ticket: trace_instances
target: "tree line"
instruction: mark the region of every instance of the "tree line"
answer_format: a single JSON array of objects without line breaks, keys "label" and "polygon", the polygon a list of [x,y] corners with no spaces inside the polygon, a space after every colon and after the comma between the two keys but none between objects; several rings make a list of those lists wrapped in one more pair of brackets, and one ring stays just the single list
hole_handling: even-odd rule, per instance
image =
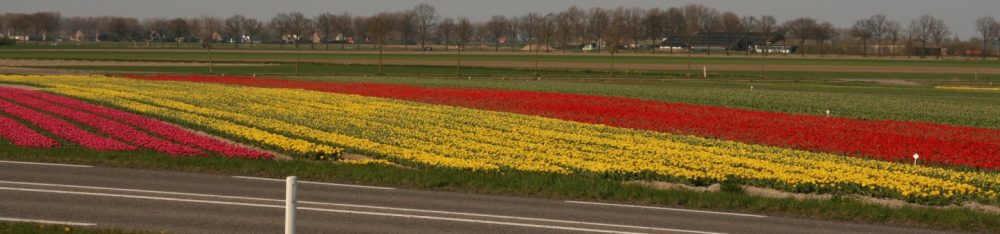
[{"label": "tree line", "polygon": [[882,14],[859,20],[849,28],[839,28],[811,17],[802,17],[779,22],[772,16],[744,16],[697,4],[665,8],[596,8],[584,9],[572,6],[562,11],[543,14],[533,13],[517,16],[495,15],[482,22],[474,22],[465,17],[442,17],[431,4],[419,4],[411,9],[361,16],[348,13],[324,13],[309,17],[299,12],[281,13],[265,21],[239,15],[224,18],[209,15],[192,18],[138,18],[110,16],[90,17],[62,17],[59,12],[9,13],[0,16],[0,28],[7,37],[27,36],[39,41],[66,40],[110,41],[205,42],[220,42],[253,43],[257,41],[283,44],[324,44],[328,48],[332,43],[344,47],[350,44],[393,44],[423,48],[432,45],[443,45],[445,49],[463,48],[470,43],[482,46],[492,45],[494,51],[509,49],[515,51],[524,46],[539,50],[577,50],[583,45],[598,43],[603,47],[638,51],[641,45],[652,46],[667,37],[690,37],[704,32],[735,34],[747,33],[780,34],[802,49],[812,46],[815,53],[855,53],[865,56],[901,56],[900,47],[919,48],[922,57],[931,48],[942,48],[949,45],[952,50],[970,49],[969,43],[982,44],[980,52],[985,58],[990,42],[1000,37],[1000,24],[990,16],[977,20],[976,25],[982,37],[963,41],[953,36],[942,20],[930,15],[924,15],[911,21],[906,27]]}]

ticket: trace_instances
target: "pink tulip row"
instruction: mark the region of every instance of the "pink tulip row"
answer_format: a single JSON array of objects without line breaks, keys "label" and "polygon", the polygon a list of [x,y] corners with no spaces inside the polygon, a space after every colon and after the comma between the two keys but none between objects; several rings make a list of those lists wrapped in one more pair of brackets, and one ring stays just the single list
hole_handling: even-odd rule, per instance
[{"label": "pink tulip row", "polygon": [[0,133],[0,139],[5,139],[17,146],[27,147],[48,148],[59,146],[59,143],[41,134],[11,118],[0,115],[0,129],[4,129]]},{"label": "pink tulip row", "polygon": [[204,153],[196,149],[189,147],[176,144],[154,137],[130,127],[122,123],[87,113],[60,106],[56,104],[28,96],[10,92],[0,93],[0,97],[38,110],[48,112],[60,117],[83,124],[111,136],[128,142],[136,146],[169,154],[181,156],[204,155]]},{"label": "pink tulip row", "polygon": [[114,139],[100,136],[80,128],[75,125],[64,120],[47,115],[12,103],[4,100],[0,100],[0,110],[14,117],[27,121],[52,134],[87,148],[105,151],[112,151],[135,150],[135,146],[126,144]]},{"label": "pink tulip row", "polygon": [[40,99],[67,107],[71,107],[77,110],[116,120],[162,137],[167,140],[173,141],[182,144],[202,148],[229,157],[254,158],[273,158],[271,154],[263,151],[246,148],[208,137],[200,135],[184,129],[153,119],[111,108],[95,105],[78,100],[48,93],[22,90],[17,90],[15,93]]}]

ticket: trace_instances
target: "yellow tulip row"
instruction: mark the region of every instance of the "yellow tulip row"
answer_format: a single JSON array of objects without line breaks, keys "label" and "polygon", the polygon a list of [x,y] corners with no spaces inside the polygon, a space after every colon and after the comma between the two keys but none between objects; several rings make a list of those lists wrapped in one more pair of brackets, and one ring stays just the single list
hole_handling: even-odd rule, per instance
[{"label": "yellow tulip row", "polygon": [[[209,127],[215,122],[255,129],[273,135],[318,146],[334,146],[382,157],[401,164],[434,166],[487,171],[508,170],[561,173],[594,173],[618,178],[666,180],[703,183],[739,178],[753,184],[801,192],[832,192],[903,198],[913,201],[947,202],[971,199],[996,203],[1000,189],[1000,175],[994,172],[977,172],[876,161],[827,154],[647,131],[611,127],[508,113],[486,111],[361,96],[286,89],[274,89],[180,82],[159,82],[100,77],[56,77],[0,76],[0,80],[45,86],[47,91],[104,103],[136,112]],[[268,146],[298,148],[273,141],[251,140]],[[219,130],[235,137],[250,138],[232,131]]]},{"label": "yellow tulip row", "polygon": [[[127,110],[136,112],[179,121],[189,124],[210,129],[229,136],[256,143],[276,149],[299,155],[317,158],[322,157],[339,158],[343,151],[341,147],[330,146],[292,138],[260,129],[251,125],[245,125],[237,124],[227,120],[214,118],[168,108],[127,101],[120,99],[90,99],[96,101],[105,102]],[[61,94],[78,97],[93,97],[94,93],[86,89],[80,89],[70,86],[63,86]],[[110,95],[112,93],[104,93]]]}]

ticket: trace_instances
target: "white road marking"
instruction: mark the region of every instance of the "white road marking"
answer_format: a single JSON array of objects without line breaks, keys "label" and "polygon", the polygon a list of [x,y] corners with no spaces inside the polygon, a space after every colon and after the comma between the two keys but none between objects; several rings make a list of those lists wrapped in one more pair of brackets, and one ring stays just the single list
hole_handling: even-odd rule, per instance
[{"label": "white road marking", "polygon": [[[677,232],[690,232],[686,230],[640,226],[599,223],[552,219],[536,218],[512,216],[459,212],[391,207],[337,203],[316,202],[308,201],[299,201],[300,204],[308,204],[360,208],[386,210],[441,214],[506,219],[560,223],[625,228]],[[147,193],[204,197],[213,198],[236,199],[260,201],[273,202],[280,203],[285,200],[275,199],[233,196],[190,193],[151,190],[131,189],[127,189],[104,187],[69,185],[26,182],[8,181],[0,180],[0,184],[12,184],[38,186],[58,187],[88,189]],[[706,233],[704,232],[694,232],[697,233]]]},{"label": "white road marking", "polygon": [[62,164],[54,163],[48,163],[30,162],[12,161],[8,161],[0,160],[0,163],[17,164],[33,165],[50,166],[74,167],[81,168],[90,168],[94,166],[86,165]]},{"label": "white road marking", "polygon": [[7,218],[0,217],[0,221],[21,222],[39,223],[46,224],[57,224],[73,226],[94,226],[98,224],[90,223],[71,222],[61,221],[43,220],[29,219]]},{"label": "white road marking", "polygon": [[471,213],[442,211],[418,209],[387,207],[349,204],[335,203],[312,202],[306,201],[299,201],[300,203],[305,204],[323,205],[349,207],[389,210],[414,212],[431,213],[456,215],[467,216],[506,219],[547,222],[557,223],[574,224],[594,226],[614,227],[623,228],[652,230],[673,232],[696,233],[708,234],[713,232],[705,232],[677,229],[650,227],[642,226],[624,225],[601,223],[552,219],[537,218],[510,216]]},{"label": "white road marking", "polygon": [[[526,227],[561,230],[604,233],[636,233],[623,231],[559,226],[495,221],[471,219],[442,217],[436,216],[415,215],[388,213],[345,210],[308,207],[299,207],[300,210],[306,210],[337,213],[356,214],[378,216],[411,218],[446,221],[476,223]],[[283,205],[273,205],[238,202],[231,202],[189,199],[148,196],[129,195],[87,192],[80,192],[57,190],[0,187],[0,190],[62,194],[96,196],[139,199],[180,202],[212,204],[255,207],[284,209]],[[676,229],[669,229],[670,231],[691,233],[708,234],[719,234],[721,233]]]},{"label": "white road marking", "polygon": [[[298,183],[303,184],[308,184],[325,185],[329,186],[350,187],[361,188],[374,189],[391,190],[396,188],[387,187],[371,186],[356,185],[346,184],[330,183],[320,182],[302,181],[298,181]],[[232,178],[244,179],[255,180],[271,181],[286,182],[282,179],[264,178],[258,177],[236,176],[232,176]]]},{"label": "white road marking", "polygon": [[105,187],[70,185],[58,184],[38,183],[28,182],[6,181],[0,180],[0,184],[12,184],[36,186],[59,187],[70,188],[87,189],[102,190],[145,193],[160,194],[174,195],[193,196],[214,198],[235,199],[265,201],[284,202],[284,200],[260,198],[246,197],[235,196],[217,195],[201,194],[195,193],[175,192],[152,190],[132,189],[128,189]]},{"label": "white road marking", "polygon": [[718,212],[712,211],[694,210],[673,208],[659,207],[644,206],[630,205],[621,204],[601,203],[592,202],[576,201],[564,201],[570,203],[580,204],[595,205],[609,206],[626,207],[632,208],[653,209],[660,210],[677,211],[684,212],[701,213],[712,214],[725,215],[740,216],[749,217],[764,218],[769,217],[762,215],[744,214],[738,213]]}]

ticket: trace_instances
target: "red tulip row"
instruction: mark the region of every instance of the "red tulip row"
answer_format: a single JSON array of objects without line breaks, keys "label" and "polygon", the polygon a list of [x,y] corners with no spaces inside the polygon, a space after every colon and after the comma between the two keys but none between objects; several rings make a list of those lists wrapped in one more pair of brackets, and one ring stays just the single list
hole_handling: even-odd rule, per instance
[{"label": "red tulip row", "polygon": [[246,148],[208,137],[200,135],[184,129],[153,119],[107,107],[94,105],[78,100],[62,96],[42,92],[20,91],[17,94],[37,98],[67,107],[71,107],[77,110],[116,120],[152,133],[171,141],[204,149],[229,157],[254,158],[273,158],[271,154],[263,151]]},{"label": "red tulip row", "polygon": [[0,133],[0,139],[4,139],[12,143],[17,146],[27,147],[48,148],[59,146],[59,143],[18,122],[14,119],[0,115],[0,129],[4,129]]},{"label": "red tulip row", "polygon": [[130,127],[125,124],[88,113],[75,110],[22,94],[15,92],[8,92],[0,93],[0,98],[15,102],[33,109],[44,111],[66,119],[80,123],[117,139],[123,140],[133,145],[147,149],[153,150],[173,155],[184,156],[201,155],[205,153],[190,147],[179,145],[154,137]]},{"label": "red tulip row", "polygon": [[113,151],[134,150],[137,148],[114,139],[97,135],[88,131],[84,130],[69,122],[20,106],[4,100],[0,100],[0,110],[12,116],[26,121],[56,136],[90,149],[106,151]]},{"label": "red tulip row", "polygon": [[136,79],[222,83],[261,87],[291,88],[380,97],[542,116],[580,122],[717,138],[750,143],[866,157],[891,161],[905,160],[915,153],[919,153],[923,161],[938,164],[1000,169],[1000,130],[954,126],[938,124],[884,120],[866,120],[768,112],[623,98],[554,93],[463,88],[434,88],[387,84],[314,82],[240,77],[168,76],[135,76]]}]

